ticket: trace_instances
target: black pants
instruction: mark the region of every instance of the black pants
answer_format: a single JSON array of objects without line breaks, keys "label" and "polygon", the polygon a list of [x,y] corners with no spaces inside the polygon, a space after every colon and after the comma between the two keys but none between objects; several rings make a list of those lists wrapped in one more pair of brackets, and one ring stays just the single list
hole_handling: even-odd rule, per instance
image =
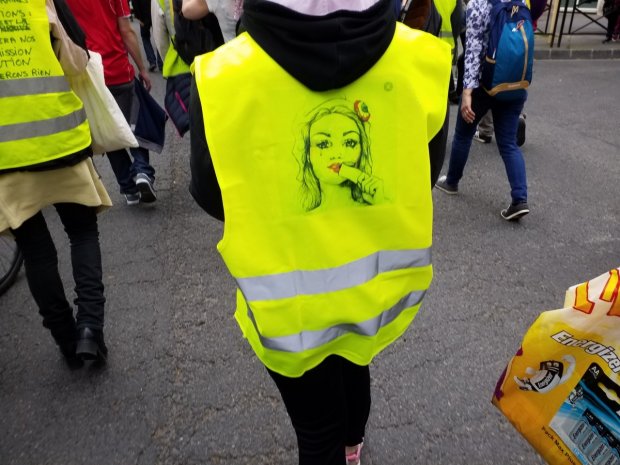
[{"label": "black pants", "polygon": [[330,356],[319,365],[298,378],[289,378],[268,370],[280,392],[297,436],[300,465],[343,465],[345,461],[345,446],[353,446],[359,444],[363,439],[371,405],[369,366],[359,366],[338,356]]},{"label": "black pants", "polygon": [[608,16],[607,15],[607,20],[606,39],[611,39],[614,34],[615,32],[616,34],[615,27],[617,22],[620,15],[620,11],[617,11]]},{"label": "black pants", "polygon": [[[77,313],[76,317],[78,328],[87,327],[98,330],[103,329],[104,319],[104,306],[105,302],[98,228],[95,208],[71,203],[60,203],[55,206],[70,241],[72,267],[75,286]],[[27,280],[30,290],[43,318],[43,326],[52,330],[60,328],[73,318],[72,308],[67,300],[58,268],[57,251],[42,213],[39,212],[13,231],[17,243],[23,254]]]}]

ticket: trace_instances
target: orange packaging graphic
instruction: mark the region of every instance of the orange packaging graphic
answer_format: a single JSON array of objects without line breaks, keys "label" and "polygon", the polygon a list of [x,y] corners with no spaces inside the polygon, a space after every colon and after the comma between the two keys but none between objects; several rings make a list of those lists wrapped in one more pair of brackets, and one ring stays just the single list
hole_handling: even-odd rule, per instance
[{"label": "orange packaging graphic", "polygon": [[596,278],[568,289],[563,309],[542,312],[528,330],[516,355],[512,358],[497,384],[492,402],[543,457],[549,464],[608,465],[620,465],[620,269],[616,268]]}]

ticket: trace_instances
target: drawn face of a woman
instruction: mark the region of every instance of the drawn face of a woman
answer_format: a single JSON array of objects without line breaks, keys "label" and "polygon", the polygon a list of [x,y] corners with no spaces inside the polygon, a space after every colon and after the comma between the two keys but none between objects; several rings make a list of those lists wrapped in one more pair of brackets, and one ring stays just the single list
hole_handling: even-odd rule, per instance
[{"label": "drawn face of a woman", "polygon": [[357,166],[361,153],[360,135],[354,121],[347,117],[336,113],[325,116],[313,123],[310,129],[310,160],[314,173],[321,183],[340,184],[347,180],[338,174],[341,165]]}]

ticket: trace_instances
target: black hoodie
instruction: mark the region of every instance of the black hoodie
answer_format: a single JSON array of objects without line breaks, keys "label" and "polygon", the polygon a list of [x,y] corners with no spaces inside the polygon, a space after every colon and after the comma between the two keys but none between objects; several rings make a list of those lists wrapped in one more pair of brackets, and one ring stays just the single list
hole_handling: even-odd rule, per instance
[{"label": "black hoodie", "polygon": [[[240,26],[288,73],[311,90],[324,91],[343,87],[356,80],[368,71],[386,51],[393,38],[396,22],[392,0],[381,0],[367,10],[360,12],[340,10],[325,16],[310,16],[296,12],[267,0],[244,0],[244,11]],[[205,136],[203,117],[195,79],[192,84],[190,105],[191,171],[190,193],[201,207],[210,215],[220,220],[224,219],[221,195]],[[442,165],[445,152],[448,115],[443,129],[429,144],[431,155],[431,186],[435,183]]]}]

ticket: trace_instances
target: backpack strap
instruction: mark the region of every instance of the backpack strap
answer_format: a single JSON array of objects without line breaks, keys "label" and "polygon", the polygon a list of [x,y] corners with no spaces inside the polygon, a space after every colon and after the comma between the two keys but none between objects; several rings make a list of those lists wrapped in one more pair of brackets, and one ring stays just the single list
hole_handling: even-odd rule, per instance
[{"label": "backpack strap", "polygon": [[402,8],[399,15],[398,20],[399,21],[404,23],[404,21],[410,8],[413,1],[414,0],[407,0],[405,4]]}]

